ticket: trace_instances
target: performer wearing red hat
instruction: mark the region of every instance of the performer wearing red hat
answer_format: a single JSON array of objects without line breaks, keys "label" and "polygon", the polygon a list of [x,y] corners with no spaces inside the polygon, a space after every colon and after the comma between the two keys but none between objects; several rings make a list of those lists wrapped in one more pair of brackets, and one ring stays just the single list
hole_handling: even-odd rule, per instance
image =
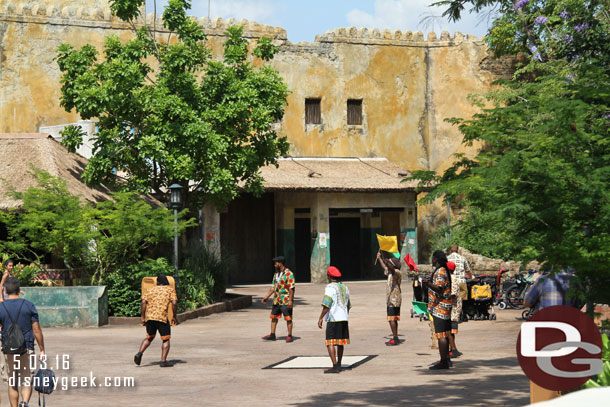
[{"label": "performer wearing red hat", "polygon": [[322,330],[323,322],[326,318],[327,323],[326,330],[326,339],[325,343],[330,357],[334,367],[325,370],[324,373],[339,373],[341,370],[341,363],[345,344],[350,344],[348,322],[348,316],[351,306],[348,288],[340,281],[341,277],[340,271],[334,265],[327,268],[327,276],[329,284],[325,288],[325,292],[322,303],[322,311],[319,317],[318,326]]}]

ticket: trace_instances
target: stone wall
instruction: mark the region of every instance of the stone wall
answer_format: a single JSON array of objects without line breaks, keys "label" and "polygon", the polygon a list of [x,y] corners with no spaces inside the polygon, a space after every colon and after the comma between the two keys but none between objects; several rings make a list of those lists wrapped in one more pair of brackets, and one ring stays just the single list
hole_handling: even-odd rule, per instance
[{"label": "stone wall", "polygon": [[[533,269],[540,270],[540,263],[533,261],[527,264],[523,268],[521,262],[513,261],[504,261],[500,259],[494,259],[483,256],[479,254],[472,253],[464,248],[460,247],[458,253],[466,257],[471,267],[472,272],[475,274],[497,275],[501,269],[506,268],[507,272],[502,275],[506,277],[511,277],[520,273],[522,269],[527,270]],[[431,265],[427,264],[418,265],[419,271],[422,273],[431,273],[433,270]]]},{"label": "stone wall", "polygon": [[[225,28],[236,23],[244,26],[244,34],[252,43],[261,36],[272,37],[281,51],[272,62],[291,89],[284,118],[278,126],[279,133],[287,137],[291,144],[290,154],[296,156],[385,157],[408,170],[431,170],[442,171],[451,165],[455,153],[472,153],[474,147],[466,148],[461,143],[462,137],[455,127],[443,120],[449,117],[468,117],[476,111],[467,100],[468,94],[489,91],[494,80],[510,74],[515,67],[512,59],[497,60],[490,57],[484,42],[471,35],[442,33],[439,38],[434,32],[425,36],[420,32],[346,28],[339,28],[317,36],[314,42],[289,43],[284,28],[261,25],[255,22],[200,18],[200,22],[208,36],[208,44],[217,58],[221,54]],[[0,0],[0,132],[35,132],[41,127],[77,122],[79,118],[75,112],[65,112],[60,106],[60,71],[53,59],[60,43],[69,43],[77,47],[89,43],[101,50],[106,36],[114,34],[125,40],[132,36],[129,26],[111,16],[105,0],[51,0],[15,3],[11,0]],[[440,205],[431,205],[419,211],[420,240],[425,242],[427,233],[443,220],[445,212]],[[304,124],[305,98],[321,98],[322,124]],[[346,103],[348,99],[362,99],[363,125],[347,125]],[[149,13],[144,19],[162,30],[161,21]],[[160,36],[167,39],[167,33],[161,30]]]}]

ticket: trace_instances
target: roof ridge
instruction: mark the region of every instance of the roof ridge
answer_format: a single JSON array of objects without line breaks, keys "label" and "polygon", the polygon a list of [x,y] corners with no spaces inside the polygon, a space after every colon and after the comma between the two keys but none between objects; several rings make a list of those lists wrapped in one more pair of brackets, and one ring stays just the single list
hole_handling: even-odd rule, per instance
[{"label": "roof ridge", "polygon": [[49,165],[48,172],[55,177],[59,177],[60,175],[59,166],[57,162],[58,158],[56,153],[56,149],[60,143],[51,136],[49,136],[45,141],[44,145],[44,149],[49,156],[50,160],[49,161]]}]

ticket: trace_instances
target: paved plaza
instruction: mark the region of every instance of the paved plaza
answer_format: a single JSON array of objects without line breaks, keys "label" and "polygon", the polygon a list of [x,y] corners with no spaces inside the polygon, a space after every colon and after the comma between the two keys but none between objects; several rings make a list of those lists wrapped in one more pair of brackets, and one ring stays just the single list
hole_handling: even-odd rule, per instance
[{"label": "paved plaza", "polygon": [[[142,366],[134,366],[133,356],[144,336],[144,328],[140,326],[110,326],[82,329],[44,329],[46,348],[60,382],[57,391],[46,399],[50,406],[181,406],[418,406],[520,406],[529,403],[529,383],[519,367],[515,353],[515,344],[520,325],[518,311],[497,311],[498,321],[471,321],[461,325],[457,343],[464,356],[454,361],[454,369],[440,373],[429,372],[428,366],[438,360],[438,351],[430,349],[429,325],[409,316],[412,293],[410,285],[403,286],[403,305],[399,333],[406,342],[394,347],[385,347],[390,332],[385,313],[385,281],[348,283],[353,306],[350,316],[351,345],[346,346],[346,355],[378,355],[354,369],[333,375],[323,374],[322,369],[297,369],[283,370],[262,368],[294,356],[325,356],[324,332],[316,327],[324,285],[302,284],[297,286],[294,315],[294,343],[285,343],[286,325],[282,320],[278,326],[279,341],[265,342],[259,339],[269,332],[270,303],[260,304],[260,298],[268,292],[268,286],[233,287],[230,292],[254,295],[254,305],[249,308],[186,321],[173,329],[169,359],[177,363],[171,368],[159,368],[160,342],[158,337],[143,356]],[[80,387],[83,376],[89,382],[93,375],[96,387]],[[8,406],[6,386],[2,386],[2,406]],[[135,387],[129,386],[129,376],[134,378]],[[31,405],[37,405],[37,394],[32,397]],[[103,387],[109,377],[113,387]],[[70,387],[62,391],[62,384]]]}]

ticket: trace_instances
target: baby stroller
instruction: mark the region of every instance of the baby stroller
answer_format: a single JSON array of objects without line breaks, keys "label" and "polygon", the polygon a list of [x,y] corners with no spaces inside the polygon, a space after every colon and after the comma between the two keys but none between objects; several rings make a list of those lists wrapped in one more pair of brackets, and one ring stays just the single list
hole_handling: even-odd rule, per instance
[{"label": "baby stroller", "polygon": [[467,299],[463,300],[462,307],[462,320],[495,320],[496,316],[494,308],[494,300],[497,292],[496,277],[492,276],[481,275],[472,279],[466,279],[467,293]]},{"label": "baby stroller", "polygon": [[413,309],[411,309],[411,319],[416,315],[418,316],[420,321],[424,320],[428,320],[427,302],[428,300],[428,292],[422,288],[422,278],[415,276],[413,283],[413,299],[412,303]]}]

